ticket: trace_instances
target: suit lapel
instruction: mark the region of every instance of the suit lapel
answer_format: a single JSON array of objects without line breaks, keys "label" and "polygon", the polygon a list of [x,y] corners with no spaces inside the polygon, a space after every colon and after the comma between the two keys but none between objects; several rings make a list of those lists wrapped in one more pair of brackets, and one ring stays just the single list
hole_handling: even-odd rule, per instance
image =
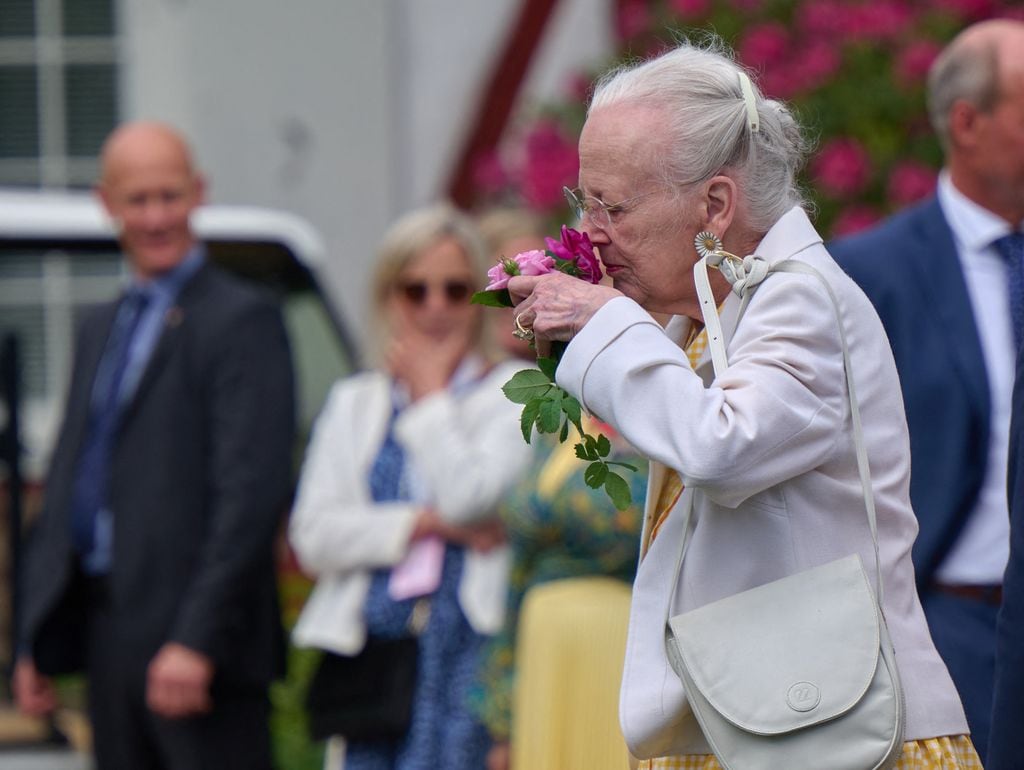
[{"label": "suit lapel", "polygon": [[137,386],[124,407],[123,424],[129,421],[146,390],[151,387],[181,341],[184,327],[201,296],[210,267],[205,264],[182,288],[174,304],[168,309],[163,318],[161,331],[155,347],[144,369]]},{"label": "suit lapel", "polygon": [[77,421],[75,428],[79,436],[87,423],[91,410],[91,402],[95,379],[117,311],[118,300],[98,309],[96,315],[87,322],[89,326],[80,337],[81,347],[78,352],[77,371],[69,393],[69,400],[67,414],[74,417]]},{"label": "suit lapel", "polygon": [[981,407],[981,414],[989,414],[989,387],[981,343],[954,238],[936,198],[922,213],[919,223],[918,241],[922,247],[908,250],[904,256],[916,263],[908,274],[918,276],[926,307],[932,309],[942,330],[942,337],[948,346],[951,358],[972,397],[972,401]]}]

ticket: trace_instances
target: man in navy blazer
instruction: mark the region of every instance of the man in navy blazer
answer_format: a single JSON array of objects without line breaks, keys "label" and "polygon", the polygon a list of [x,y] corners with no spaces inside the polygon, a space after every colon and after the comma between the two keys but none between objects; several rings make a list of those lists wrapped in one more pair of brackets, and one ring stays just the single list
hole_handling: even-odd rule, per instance
[{"label": "man in navy blazer", "polygon": [[1024,691],[1024,442],[1024,356],[1018,356],[1016,382],[1014,387],[1008,477],[1008,494],[1010,513],[1010,556],[1004,579],[1004,597],[998,620],[996,679],[991,731],[986,764],[987,770],[1018,770],[1024,755]]},{"label": "man in navy blazer", "polygon": [[268,297],[210,264],[190,228],[190,216],[203,199],[203,182],[180,135],[160,123],[131,123],[117,129],[105,143],[98,194],[118,229],[132,281],[124,296],[86,316],[79,332],[65,417],[46,483],[44,506],[32,532],[25,564],[23,614],[13,688],[22,711],[40,716],[57,706],[49,675],[82,670],[87,674],[94,749],[99,770],[192,770],[199,767],[270,769],[267,685],[283,668],[283,640],[276,589],[273,545],[291,490],[294,410],[291,360],[280,310]]},{"label": "man in navy blazer", "polygon": [[1010,269],[998,242],[1020,226],[1024,216],[1024,23],[998,19],[977,24],[961,32],[935,61],[928,78],[929,111],[947,158],[936,196],[867,232],[833,242],[829,251],[871,298],[885,326],[899,369],[911,440],[911,499],[921,528],[913,550],[918,586],[933,638],[960,692],[976,748],[983,753],[988,741],[994,675],[995,629],[1009,542],[1005,482],[1010,406],[1017,346],[1011,315]]}]

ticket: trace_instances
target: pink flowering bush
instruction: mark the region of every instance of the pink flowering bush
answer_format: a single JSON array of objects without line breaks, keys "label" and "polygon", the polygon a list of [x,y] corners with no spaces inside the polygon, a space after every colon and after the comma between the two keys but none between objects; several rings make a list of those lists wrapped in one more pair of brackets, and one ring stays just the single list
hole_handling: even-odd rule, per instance
[{"label": "pink flowering bush", "polygon": [[[759,82],[768,96],[787,100],[817,144],[800,180],[817,209],[816,222],[826,237],[865,228],[883,217],[932,193],[943,158],[926,116],[925,79],[929,67],[943,47],[964,25],[997,15],[1024,19],[1024,3],[1014,0],[609,0],[612,28],[619,37],[619,51],[606,67],[662,51],[681,35],[695,37],[712,30],[736,51],[737,59],[758,74]],[[502,199],[524,203],[558,223],[572,219],[560,193],[562,185],[574,186],[579,166],[574,147],[584,120],[588,86],[600,72],[576,73],[566,86],[564,99],[538,108],[538,115],[509,137],[497,156],[481,160],[479,201]]]}]

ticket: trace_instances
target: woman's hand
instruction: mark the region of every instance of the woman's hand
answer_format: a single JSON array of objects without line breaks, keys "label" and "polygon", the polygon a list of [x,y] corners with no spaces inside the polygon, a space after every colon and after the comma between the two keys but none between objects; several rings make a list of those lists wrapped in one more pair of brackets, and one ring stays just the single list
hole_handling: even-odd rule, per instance
[{"label": "woman's hand", "polygon": [[386,367],[393,377],[407,386],[413,402],[445,388],[452,374],[471,346],[470,328],[453,328],[442,334],[427,334],[410,323],[398,322],[386,355]]},{"label": "woman's hand", "polygon": [[591,283],[557,272],[546,275],[530,277],[516,276],[509,281],[508,289],[516,306],[515,311],[521,325],[534,330],[539,355],[548,355],[551,340],[570,341],[601,307],[615,297],[622,296],[621,292],[607,286]]},{"label": "woman's hand", "polygon": [[510,745],[508,741],[494,743],[486,758],[486,770],[509,770],[510,766]]},{"label": "woman's hand", "polygon": [[464,546],[477,551],[486,552],[504,543],[506,539],[504,526],[499,519],[493,518],[467,525],[456,525],[446,522],[433,508],[424,508],[419,511],[410,539],[410,543],[423,538],[436,536],[448,542]]}]

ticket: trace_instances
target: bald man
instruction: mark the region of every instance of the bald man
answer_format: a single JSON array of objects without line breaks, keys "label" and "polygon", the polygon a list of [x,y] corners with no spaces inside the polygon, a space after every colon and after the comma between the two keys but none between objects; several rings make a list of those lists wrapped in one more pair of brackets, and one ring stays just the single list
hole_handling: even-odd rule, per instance
[{"label": "bald man", "polygon": [[946,154],[936,196],[867,232],[830,244],[829,250],[875,304],[892,344],[901,380],[911,440],[911,500],[921,527],[913,552],[919,591],[935,643],[960,691],[975,746],[984,759],[991,717],[997,617],[1009,547],[1006,477],[1011,398],[1023,316],[1024,203],[1024,22],[996,19],[971,26],[954,39],[934,62],[928,77],[928,100],[932,123]]},{"label": "bald man", "polygon": [[294,424],[293,387],[289,348],[279,310],[273,300],[209,264],[189,219],[204,198],[204,182],[183,139],[167,125],[139,122],[118,127],[104,145],[97,194],[117,229],[131,278],[122,296],[88,316],[80,328],[66,412],[46,484],[44,504],[26,553],[21,651],[14,674],[15,696],[24,713],[41,716],[58,705],[49,675],[85,670],[98,770],[270,768],[267,686],[283,669],[283,646],[276,590],[272,543],[290,494]]}]

